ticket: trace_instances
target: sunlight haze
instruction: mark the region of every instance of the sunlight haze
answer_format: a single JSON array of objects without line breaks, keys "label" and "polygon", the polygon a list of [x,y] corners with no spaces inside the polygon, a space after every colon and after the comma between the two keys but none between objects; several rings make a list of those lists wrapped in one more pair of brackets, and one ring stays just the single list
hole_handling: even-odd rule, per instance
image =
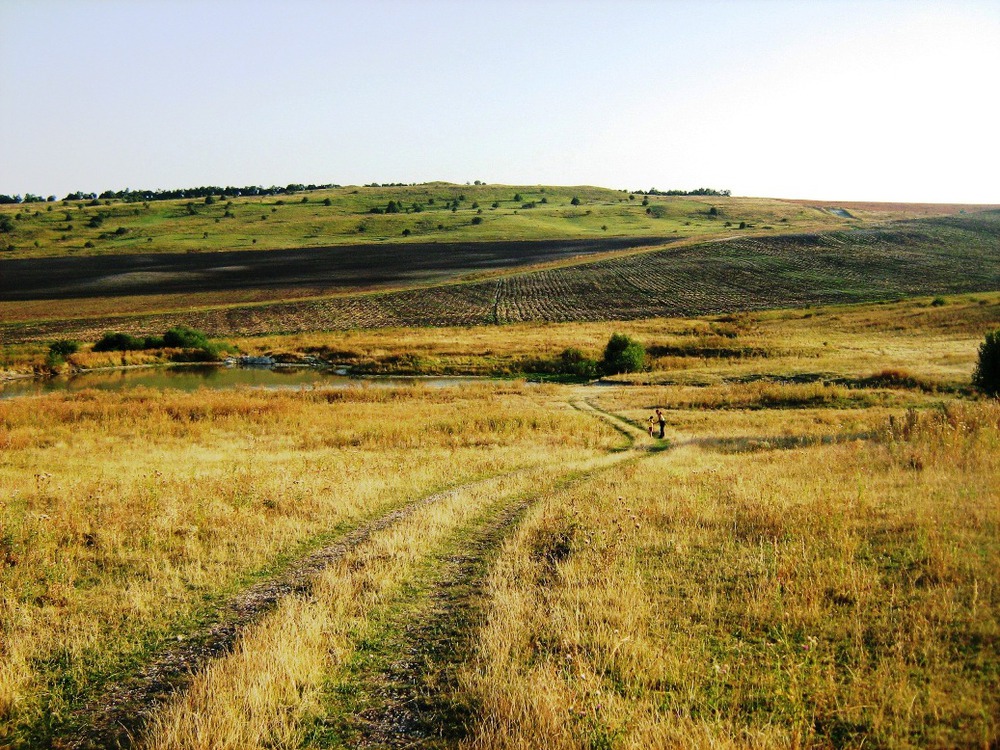
[{"label": "sunlight haze", "polygon": [[1000,2],[807,2],[456,2],[97,2],[89,0],[0,0],[0,98],[0,193],[65,196],[68,192],[251,184],[467,181],[514,184],[596,185],[624,189],[730,189],[736,195],[843,200],[997,203],[1000,150],[996,136],[996,82],[1000,67]]}]

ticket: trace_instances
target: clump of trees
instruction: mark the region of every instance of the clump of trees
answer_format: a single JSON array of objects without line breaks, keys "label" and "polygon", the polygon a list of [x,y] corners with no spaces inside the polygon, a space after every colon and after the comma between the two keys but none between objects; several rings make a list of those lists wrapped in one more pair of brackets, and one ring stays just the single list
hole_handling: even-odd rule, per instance
[{"label": "clump of trees", "polygon": [[106,332],[93,348],[96,352],[115,351],[138,351],[167,348],[183,350],[172,358],[177,361],[218,361],[223,354],[231,349],[229,343],[212,341],[205,333],[189,327],[181,325],[170,328],[161,336],[151,336],[139,337],[119,332]]},{"label": "clump of trees", "polygon": [[[277,186],[266,187],[253,185],[240,187],[230,186],[203,186],[180,189],[158,190],[132,190],[128,188],[116,191],[107,190],[99,194],[91,192],[76,191],[68,194],[63,200],[69,201],[96,200],[121,200],[125,202],[138,202],[197,198],[202,199],[217,196],[223,197],[232,196],[271,196],[323,189],[340,188],[338,184],[301,184],[293,183],[283,187]],[[19,196],[15,196],[10,202],[20,203]],[[56,196],[50,196],[48,200],[55,201]],[[5,202],[1,199],[7,196],[0,196],[0,203]],[[23,202],[28,202],[26,197]]]},{"label": "clump of trees", "polygon": [[1000,328],[986,334],[984,342],[980,345],[977,365],[973,375],[972,383],[978,389],[990,396],[996,397],[1000,396]]},{"label": "clump of trees", "polygon": [[599,361],[588,357],[579,349],[571,347],[564,350],[555,358],[530,359],[523,362],[522,366],[525,371],[577,379],[593,379],[600,376],[642,371],[646,366],[646,351],[642,344],[625,335],[616,333],[611,336],[605,348],[603,356]]},{"label": "clump of trees", "polygon": [[652,188],[646,191],[638,190],[633,192],[638,194],[668,196],[711,196],[728,197],[731,195],[731,191],[727,189],[721,190],[703,187],[690,190],[679,190],[675,189],[662,191]]}]

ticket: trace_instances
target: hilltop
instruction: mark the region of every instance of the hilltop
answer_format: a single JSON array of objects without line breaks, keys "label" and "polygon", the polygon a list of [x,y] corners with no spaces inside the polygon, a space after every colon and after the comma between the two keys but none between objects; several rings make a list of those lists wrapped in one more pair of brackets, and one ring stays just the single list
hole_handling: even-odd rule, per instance
[{"label": "hilltop", "polygon": [[699,238],[742,231],[776,232],[817,231],[910,218],[975,211],[985,207],[949,205],[849,204],[706,195],[691,196],[655,195],[593,187],[428,184],[409,186],[358,186],[321,188],[276,194],[228,196],[223,193],[203,197],[148,201],[118,198],[69,200],[0,205],[0,258],[15,258],[288,249],[380,243],[468,242],[633,237]]}]

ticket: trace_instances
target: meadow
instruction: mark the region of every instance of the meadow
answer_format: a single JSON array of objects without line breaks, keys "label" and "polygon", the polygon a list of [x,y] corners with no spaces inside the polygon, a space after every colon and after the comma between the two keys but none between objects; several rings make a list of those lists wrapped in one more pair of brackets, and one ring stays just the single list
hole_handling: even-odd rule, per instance
[{"label": "meadow", "polygon": [[[0,215],[11,218],[12,231],[0,235],[3,257],[13,258],[141,253],[194,253],[224,250],[265,250],[365,243],[471,242],[674,235],[685,237],[724,232],[743,222],[764,231],[793,228],[810,231],[913,215],[914,207],[870,205],[851,220],[821,207],[767,199],[724,196],[652,196],[595,187],[428,184],[386,187],[350,186],[267,196],[216,196],[212,198],[132,202],[120,200],[60,201],[0,206]],[[958,213],[960,206],[926,207],[918,213]],[[386,212],[391,201],[398,209]]]},{"label": "meadow", "polygon": [[[0,578],[3,584],[0,743],[13,747],[282,748],[365,747],[990,747],[1000,741],[1000,662],[997,658],[1000,551],[1000,409],[968,388],[982,333],[1000,327],[1000,296],[995,292],[862,304],[639,320],[322,332],[235,339],[247,351],[319,352],[377,370],[408,362],[427,371],[497,373],[572,345],[595,357],[612,331],[624,330],[648,347],[648,369],[597,385],[491,381],[458,387],[353,388],[345,390],[76,393],[0,401]],[[648,436],[645,419],[655,407],[666,412],[666,439]]]}]

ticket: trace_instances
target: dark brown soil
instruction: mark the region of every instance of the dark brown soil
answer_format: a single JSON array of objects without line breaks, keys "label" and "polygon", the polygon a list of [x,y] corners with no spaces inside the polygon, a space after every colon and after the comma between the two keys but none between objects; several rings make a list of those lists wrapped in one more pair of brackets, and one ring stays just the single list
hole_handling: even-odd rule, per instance
[{"label": "dark brown soil", "polygon": [[0,260],[0,301],[58,299],[174,293],[217,292],[241,289],[289,289],[299,287],[337,291],[394,287],[444,280],[471,273],[518,267],[617,250],[665,244],[674,240],[665,238],[617,237],[600,239],[470,243],[374,244],[268,251],[228,251],[208,253],[119,255]]}]

